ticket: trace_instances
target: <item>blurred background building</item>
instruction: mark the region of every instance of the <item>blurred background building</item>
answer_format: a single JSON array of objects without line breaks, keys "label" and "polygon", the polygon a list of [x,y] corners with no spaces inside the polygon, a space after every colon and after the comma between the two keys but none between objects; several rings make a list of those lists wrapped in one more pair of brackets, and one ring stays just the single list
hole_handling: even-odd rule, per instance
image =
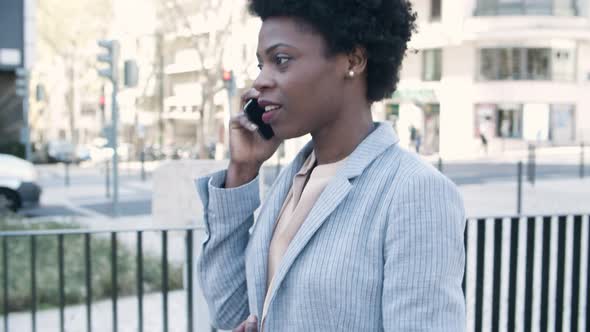
[{"label": "blurred background building", "polygon": [[500,153],[507,150],[526,148],[528,143],[544,146],[572,145],[590,137],[590,24],[589,1],[583,0],[412,0],[418,13],[419,33],[413,38],[410,47],[418,52],[409,52],[403,65],[402,78],[398,91],[386,103],[387,118],[394,121],[402,142],[405,146],[415,146],[417,134],[421,139],[422,153],[439,153],[444,156],[471,155],[485,147],[491,153]]},{"label": "blurred background building", "polygon": [[226,156],[227,128],[231,112],[237,112],[239,95],[243,88],[248,86],[257,73],[256,47],[257,31],[260,24],[257,19],[248,16],[244,6],[238,6],[232,1],[187,1],[175,0],[158,2],[156,8],[160,38],[162,77],[163,110],[160,118],[163,134],[163,142],[166,153],[172,153],[186,157],[216,158],[221,159]]},{"label": "blurred background building", "polygon": [[[36,4],[31,0],[4,0],[0,5],[0,129],[4,141],[19,141],[23,125],[21,101],[14,93],[14,68],[26,65],[32,70],[30,109],[31,138],[40,156],[52,146],[65,146],[78,150],[81,158],[106,147],[106,129],[111,119],[111,84],[98,77],[96,56],[100,51],[96,43],[100,39],[115,39],[121,42],[120,66],[126,60],[135,60],[139,66],[139,84],[132,88],[122,87],[119,92],[120,126],[118,134],[123,159],[137,159],[142,149],[151,158],[209,158],[222,159],[227,157],[227,125],[230,115],[238,111],[240,93],[257,77],[256,45],[260,21],[247,13],[244,1],[187,0],[111,1],[85,0],[75,1],[45,0]],[[564,146],[577,144],[590,137],[590,12],[588,0],[411,0],[418,13],[419,31],[413,39],[402,69],[401,81],[396,92],[384,102],[374,105],[375,119],[392,121],[404,146],[428,155],[440,155],[445,158],[485,153],[496,154],[525,147],[530,143],[542,146]],[[274,158],[291,159],[309,137],[287,141]]]}]

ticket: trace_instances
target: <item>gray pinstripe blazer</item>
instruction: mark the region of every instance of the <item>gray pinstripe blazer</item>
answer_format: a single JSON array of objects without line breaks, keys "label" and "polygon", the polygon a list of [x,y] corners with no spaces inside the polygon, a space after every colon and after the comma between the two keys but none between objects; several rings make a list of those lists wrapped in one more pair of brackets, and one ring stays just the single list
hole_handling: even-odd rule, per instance
[{"label": "gray pinstripe blazer", "polygon": [[[398,146],[398,139],[390,124],[380,123],[376,129],[357,147],[323,192],[288,248],[276,274],[264,331],[465,331],[465,305],[461,285],[465,262],[463,239],[465,218],[462,200],[454,184],[430,166]],[[274,224],[295,175],[313,148],[311,141],[300,152],[291,164],[283,170],[271,189],[255,220],[254,213],[260,203],[258,178],[238,188],[224,189],[225,170],[199,179],[196,185],[204,206],[206,237],[198,264],[198,278],[209,307],[213,325],[225,329],[234,328],[251,313],[261,317],[265,294],[268,252]]]}]

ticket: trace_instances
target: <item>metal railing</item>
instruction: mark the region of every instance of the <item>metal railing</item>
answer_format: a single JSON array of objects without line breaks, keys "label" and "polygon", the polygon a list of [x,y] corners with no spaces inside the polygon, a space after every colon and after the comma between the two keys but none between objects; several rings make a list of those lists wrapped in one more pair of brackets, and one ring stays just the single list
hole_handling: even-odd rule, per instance
[{"label": "metal railing", "polygon": [[71,236],[82,236],[84,241],[83,250],[84,259],[86,331],[93,331],[92,303],[92,259],[91,255],[92,245],[92,235],[99,234],[110,234],[110,249],[112,320],[112,331],[118,331],[119,326],[118,309],[118,291],[117,286],[118,278],[117,253],[119,242],[117,238],[119,233],[136,233],[136,290],[138,318],[137,325],[137,331],[144,331],[144,306],[143,265],[144,259],[143,236],[144,232],[161,232],[161,277],[162,285],[161,289],[162,305],[162,331],[169,331],[168,284],[168,233],[173,232],[184,232],[186,277],[185,283],[186,299],[186,330],[192,332],[194,328],[193,307],[194,303],[193,292],[194,282],[193,273],[194,255],[193,244],[194,232],[203,229],[199,227],[188,227],[184,228],[111,230],[58,230],[36,231],[14,231],[0,232],[2,244],[3,307],[4,311],[3,326],[5,332],[9,332],[9,298],[10,290],[8,286],[9,271],[8,264],[10,258],[8,254],[8,242],[15,238],[30,238],[30,287],[31,303],[30,310],[32,331],[37,331],[37,243],[37,237],[57,237],[57,257],[59,309],[59,331],[66,331],[64,309],[66,305],[65,296],[64,257],[64,238]]},{"label": "metal railing", "polygon": [[[517,324],[521,324],[521,331],[531,331],[536,327],[541,331],[578,331],[583,319],[588,329],[590,322],[590,273],[581,269],[582,264],[590,268],[590,246],[582,246],[582,235],[583,224],[590,224],[590,214],[583,215],[531,216],[516,217],[468,219],[465,233],[465,241],[467,261],[463,288],[468,304],[468,313],[473,319],[473,331],[481,331],[484,327],[484,321],[491,322],[491,331],[498,331],[504,328],[508,331],[517,331]],[[491,294],[484,294],[484,285],[492,283]],[[523,269],[519,269],[519,259],[522,255],[525,263]],[[502,297],[502,284],[507,286],[507,297]],[[490,316],[485,319],[484,307],[491,308]],[[505,325],[500,327],[501,313],[505,313]],[[554,304],[550,304],[550,289],[553,290]],[[507,278],[502,269],[505,262],[508,267]],[[485,255],[493,251],[491,262]],[[585,290],[581,286],[581,279],[585,277]],[[524,243],[519,240],[521,232],[524,232]],[[571,296],[568,301],[564,295],[567,290]],[[565,313],[569,313],[569,325],[565,320]],[[566,279],[566,264],[571,271]],[[534,259],[538,250],[542,259]],[[466,289],[466,281],[474,284]],[[554,318],[551,325],[548,319],[550,315]],[[584,237],[588,239],[588,225]],[[522,299],[517,309],[517,298]],[[504,242],[504,236],[508,236],[510,240]],[[492,232],[491,237],[487,236],[487,232]],[[585,312],[580,312],[580,308],[585,308]],[[556,256],[551,255],[556,250]],[[571,254],[566,255],[569,249]]]},{"label": "metal railing", "polygon": [[[505,329],[513,332],[520,323],[522,331],[531,331],[535,325],[541,330],[578,331],[582,320],[588,324],[590,319],[590,273],[581,266],[590,267],[590,245],[582,246],[583,234],[587,243],[590,239],[590,214],[578,215],[564,215],[551,216],[515,216],[468,219],[465,231],[466,264],[465,277],[462,284],[468,307],[467,311],[475,325],[468,330],[483,331],[486,314],[492,331],[500,330],[501,314],[505,313]],[[194,326],[193,309],[193,263],[194,255],[193,244],[194,232],[200,228],[192,228],[88,231],[82,230],[68,230],[21,232],[2,232],[3,279],[4,331],[8,332],[8,259],[7,242],[14,237],[30,237],[31,290],[32,304],[30,309],[32,330],[37,331],[36,312],[36,239],[41,236],[54,236],[58,238],[59,322],[61,331],[65,331],[64,320],[64,237],[78,235],[84,238],[86,331],[92,331],[92,286],[91,235],[99,233],[110,234],[111,266],[111,283],[117,285],[117,234],[125,232],[136,232],[136,254],[138,331],[144,331],[143,301],[144,291],[142,282],[143,268],[143,232],[160,232],[162,248],[161,262],[162,266],[162,331],[168,331],[168,233],[173,232],[185,232],[186,298],[187,331],[193,331]],[[113,287],[111,296],[112,308],[112,331],[118,331],[117,302],[117,288]],[[554,306],[550,305],[550,290],[554,286]],[[564,314],[569,311],[569,325],[565,327]],[[502,284],[507,288],[507,297],[502,297]],[[491,284],[492,291],[485,293],[484,287]],[[525,263],[523,268],[519,267],[519,256]],[[507,277],[502,269],[505,263],[508,268]],[[536,251],[540,251],[541,259],[535,260]],[[566,264],[571,272],[566,280]],[[566,290],[571,294],[569,301],[565,298]],[[581,278],[585,278],[585,289],[582,289]],[[548,319],[550,313],[553,317],[553,324]],[[516,300],[522,298],[519,308]],[[485,258],[490,252],[492,259]],[[520,241],[521,232],[525,241]],[[489,313],[484,307],[492,308]],[[565,255],[569,249],[572,255]]]}]

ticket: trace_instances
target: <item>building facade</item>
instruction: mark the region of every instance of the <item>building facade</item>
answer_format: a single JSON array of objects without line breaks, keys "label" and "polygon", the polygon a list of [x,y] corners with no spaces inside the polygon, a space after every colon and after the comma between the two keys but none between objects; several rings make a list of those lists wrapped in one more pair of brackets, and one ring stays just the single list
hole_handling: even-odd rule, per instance
[{"label": "building facade", "polygon": [[3,0],[0,4],[0,133],[3,143],[9,143],[22,142],[21,132],[23,128],[22,99],[15,94],[15,69],[23,67],[30,69],[34,59],[35,31],[34,9],[35,5],[34,0]]},{"label": "building facade", "polygon": [[402,69],[401,81],[395,94],[385,104],[385,117],[394,122],[403,146],[414,147],[419,142],[423,153],[452,157],[525,148],[530,142],[540,146],[554,146],[573,145],[590,138],[590,25],[589,1],[583,0],[412,0],[418,15],[418,32],[413,39]]}]

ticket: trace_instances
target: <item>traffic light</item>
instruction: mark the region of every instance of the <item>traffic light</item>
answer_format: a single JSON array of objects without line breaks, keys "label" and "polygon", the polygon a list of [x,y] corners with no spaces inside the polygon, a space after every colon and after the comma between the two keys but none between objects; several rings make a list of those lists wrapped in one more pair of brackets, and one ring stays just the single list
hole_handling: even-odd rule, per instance
[{"label": "traffic light", "polygon": [[224,86],[228,91],[229,95],[234,95],[236,90],[235,79],[233,72],[234,71],[228,70],[223,70],[222,77],[223,82]]},{"label": "traffic light", "polygon": [[124,85],[129,88],[137,86],[139,77],[139,69],[136,61],[134,60],[126,60],[124,63]]},{"label": "traffic light", "polygon": [[223,79],[224,87],[228,89],[232,86],[234,78],[233,77],[233,71],[229,70],[223,70],[222,79]]},{"label": "traffic light", "polygon": [[16,92],[17,96],[23,97],[27,97],[29,92],[29,74],[27,70],[23,68],[17,68],[16,71],[16,79],[15,83],[16,87]]},{"label": "traffic light", "polygon": [[46,97],[46,93],[44,85],[40,84],[37,84],[35,88],[35,97],[37,102],[40,102],[45,101]]},{"label": "traffic light", "polygon": [[108,67],[104,69],[98,71],[99,75],[109,79],[113,82],[117,82],[118,78],[118,66],[119,50],[120,46],[118,41],[112,40],[98,40],[98,45],[106,50],[106,53],[98,55],[97,60],[100,62],[107,63]]}]

